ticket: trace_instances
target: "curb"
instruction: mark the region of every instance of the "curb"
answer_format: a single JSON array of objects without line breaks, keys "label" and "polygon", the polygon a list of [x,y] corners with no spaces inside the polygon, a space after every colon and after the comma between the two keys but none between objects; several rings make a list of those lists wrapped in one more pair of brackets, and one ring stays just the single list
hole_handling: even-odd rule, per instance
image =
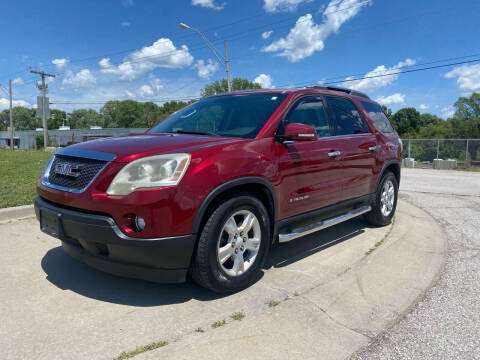
[{"label": "curb", "polygon": [[35,213],[33,205],[26,205],[22,206],[12,207],[0,209],[0,222],[8,221],[18,219],[35,216]]}]

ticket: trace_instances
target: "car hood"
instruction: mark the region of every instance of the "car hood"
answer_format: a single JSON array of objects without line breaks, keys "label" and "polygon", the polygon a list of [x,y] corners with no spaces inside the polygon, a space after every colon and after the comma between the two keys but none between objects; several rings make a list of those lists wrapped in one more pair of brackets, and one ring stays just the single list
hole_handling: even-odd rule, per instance
[{"label": "car hood", "polygon": [[183,134],[175,134],[166,133],[162,134],[144,134],[119,137],[106,138],[89,141],[73,145],[67,148],[73,150],[79,150],[96,151],[115,155],[114,162],[128,162],[144,156],[163,153],[182,152],[191,152],[203,148],[225,143],[228,144],[241,141],[245,141],[245,139],[215,136],[210,136]]}]

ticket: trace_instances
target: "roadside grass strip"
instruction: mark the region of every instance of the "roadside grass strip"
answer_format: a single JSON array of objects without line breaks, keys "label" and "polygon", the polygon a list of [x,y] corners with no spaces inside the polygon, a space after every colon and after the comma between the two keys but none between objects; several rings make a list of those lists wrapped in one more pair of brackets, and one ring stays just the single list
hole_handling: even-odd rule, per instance
[{"label": "roadside grass strip", "polygon": [[157,349],[158,348],[168,345],[168,341],[162,341],[158,342],[154,342],[150,344],[142,346],[130,351],[123,352],[117,357],[113,359],[115,360],[121,360],[128,359],[145,352]]}]

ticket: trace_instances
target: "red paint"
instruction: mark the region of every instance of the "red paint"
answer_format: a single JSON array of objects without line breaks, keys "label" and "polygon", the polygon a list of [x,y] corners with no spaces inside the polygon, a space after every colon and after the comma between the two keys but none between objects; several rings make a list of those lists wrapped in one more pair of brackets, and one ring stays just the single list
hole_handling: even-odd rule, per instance
[{"label": "red paint", "polygon": [[[106,214],[112,217],[123,231],[133,237],[152,238],[191,234],[195,217],[202,203],[215,188],[233,179],[251,176],[261,177],[269,181],[274,188],[277,205],[276,214],[277,220],[336,203],[342,200],[374,192],[376,181],[384,163],[389,160],[400,160],[401,147],[397,133],[386,134],[380,133],[361,105],[361,101],[371,101],[341,92],[313,89],[280,90],[264,91],[271,93],[288,92],[288,96],[272,115],[255,139],[250,139],[178,134],[147,134],[98,140],[72,145],[78,149],[93,150],[111,153],[117,156],[82,194],[75,194],[49,188],[38,182],[38,193],[50,201],[72,207]],[[321,94],[345,97],[352,100],[369,125],[371,133],[357,136],[333,137],[308,141],[298,141],[288,144],[281,143],[275,139],[275,134],[283,118],[290,107],[300,96]],[[107,196],[106,190],[116,174],[127,162],[149,155],[178,152],[191,154],[191,161],[187,171],[178,186],[144,189],[140,189],[126,196]],[[131,214],[138,214],[146,220],[147,227],[141,232],[130,231]],[[312,131],[310,126],[299,124],[290,124],[288,132],[292,135]],[[341,156],[332,158],[327,155],[332,151],[341,151]],[[369,151],[370,146],[376,146],[376,151]]]}]

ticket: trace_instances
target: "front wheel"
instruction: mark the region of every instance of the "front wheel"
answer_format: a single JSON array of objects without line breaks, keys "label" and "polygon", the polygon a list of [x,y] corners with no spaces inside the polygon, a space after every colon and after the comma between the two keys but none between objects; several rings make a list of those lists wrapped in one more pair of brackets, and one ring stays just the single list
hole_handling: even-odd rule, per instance
[{"label": "front wheel", "polygon": [[396,177],[392,172],[388,171],[383,176],[380,182],[376,193],[374,202],[372,204],[372,210],[364,215],[366,221],[375,226],[382,226],[390,224],[394,215],[396,209],[398,192],[398,183]]},{"label": "front wheel", "polygon": [[241,193],[227,199],[217,207],[209,217],[201,233],[194,259],[190,272],[192,278],[200,285],[216,292],[223,293],[235,292],[248,286],[256,279],[265,261],[270,243],[270,226],[268,214],[262,202],[249,193]]}]

